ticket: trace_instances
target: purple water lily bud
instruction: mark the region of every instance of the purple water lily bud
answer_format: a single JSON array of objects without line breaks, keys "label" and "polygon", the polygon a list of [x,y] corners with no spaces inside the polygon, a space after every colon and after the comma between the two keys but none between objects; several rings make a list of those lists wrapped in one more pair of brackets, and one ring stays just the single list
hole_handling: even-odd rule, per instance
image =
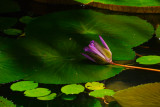
[{"label": "purple water lily bud", "polygon": [[88,46],[84,48],[85,53],[86,51],[85,55],[84,53],[81,54],[90,60],[99,64],[103,64],[112,63],[112,54],[108,46],[101,36],[99,36],[100,39],[104,47],[103,47],[93,40],[92,40]]}]

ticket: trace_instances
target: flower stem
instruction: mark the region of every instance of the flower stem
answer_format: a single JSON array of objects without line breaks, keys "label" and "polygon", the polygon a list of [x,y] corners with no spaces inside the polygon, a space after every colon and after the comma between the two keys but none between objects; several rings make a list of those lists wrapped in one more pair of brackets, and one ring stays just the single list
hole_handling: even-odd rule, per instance
[{"label": "flower stem", "polygon": [[119,64],[112,62],[110,64],[124,67],[128,68],[137,69],[147,70],[160,72],[160,70],[158,69],[147,68],[134,66],[125,65]]}]

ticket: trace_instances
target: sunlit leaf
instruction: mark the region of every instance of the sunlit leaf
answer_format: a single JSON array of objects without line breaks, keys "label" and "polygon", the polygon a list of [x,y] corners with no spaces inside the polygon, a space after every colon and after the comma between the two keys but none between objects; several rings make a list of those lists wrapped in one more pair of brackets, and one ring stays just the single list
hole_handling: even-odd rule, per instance
[{"label": "sunlit leaf", "polygon": [[118,102],[122,107],[158,107],[160,104],[160,83],[150,83],[148,84],[141,85],[134,87],[133,87],[123,90],[116,92],[117,93],[113,96]]},{"label": "sunlit leaf", "polygon": [[10,35],[18,35],[22,34],[22,30],[18,29],[5,29],[4,32],[5,34]]},{"label": "sunlit leaf", "polygon": [[105,96],[112,96],[116,93],[112,90],[108,89],[102,89],[100,90],[95,90],[89,93],[90,96],[96,97],[100,98],[99,97],[101,98]]},{"label": "sunlit leaf", "polygon": [[1,96],[0,97],[0,107],[16,107],[15,103],[14,105],[13,102],[10,101],[6,99]]},{"label": "sunlit leaf", "polygon": [[39,97],[48,95],[52,92],[48,89],[46,88],[35,88],[37,89],[28,90],[24,92],[25,96],[32,97]]},{"label": "sunlit leaf", "polygon": [[105,88],[103,83],[95,82],[89,82],[85,84],[85,87],[90,90],[97,90],[104,89]]},{"label": "sunlit leaf", "polygon": [[37,97],[38,100],[52,100],[56,98],[57,94],[56,93],[52,93],[52,94],[45,96],[41,97]]},{"label": "sunlit leaf", "polygon": [[61,88],[61,91],[66,94],[78,94],[84,91],[85,88],[81,85],[73,84],[69,85],[66,85]]},{"label": "sunlit leaf", "polygon": [[69,94],[69,95],[64,94],[60,97],[64,100],[72,100],[76,99],[77,96],[73,94]]},{"label": "sunlit leaf", "polygon": [[141,64],[151,65],[152,64],[156,64],[160,63],[160,56],[152,55],[148,55],[150,56],[143,56],[137,59],[136,62],[140,63]]},{"label": "sunlit leaf", "polygon": [[38,83],[34,83],[33,81],[22,81],[14,83],[13,83],[10,88],[14,91],[21,91],[30,90],[38,87]]}]

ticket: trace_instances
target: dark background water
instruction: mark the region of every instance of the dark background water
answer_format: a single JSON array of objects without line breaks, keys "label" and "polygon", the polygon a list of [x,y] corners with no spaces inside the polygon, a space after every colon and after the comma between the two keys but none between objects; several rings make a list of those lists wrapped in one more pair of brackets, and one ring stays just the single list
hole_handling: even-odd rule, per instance
[{"label": "dark background water", "polygon": [[[0,16],[6,16],[20,18],[20,17],[28,15],[33,17],[38,16],[45,15],[43,14],[51,13],[59,11],[62,11],[74,9],[92,9],[96,11],[102,12],[106,14],[118,14],[132,16],[137,16],[143,19],[143,20],[147,20],[150,23],[156,28],[157,24],[159,24],[160,22],[160,15],[158,14],[137,14],[118,12],[114,12],[109,10],[105,10],[82,5],[80,4],[73,5],[57,4],[40,3],[32,0],[14,0],[18,2],[21,7],[21,11],[19,12],[1,14]],[[0,96],[2,96],[8,99],[13,101],[14,103],[18,105],[22,105],[25,107],[76,107],[81,106],[78,104],[86,103],[88,100],[93,98],[89,97],[87,93],[83,93],[77,96],[76,100],[70,101],[65,101],[60,98],[62,97],[58,97],[54,100],[50,101],[41,101],[37,100],[34,98],[25,97],[23,93],[19,92],[14,92],[10,89],[10,85],[13,83],[10,83],[6,84],[1,84],[0,87]],[[141,70],[133,69],[128,69],[113,77],[112,78],[102,81],[101,82],[105,83],[107,88],[113,89],[116,90],[121,90],[129,87],[147,83],[160,82],[160,73],[158,72]],[[156,38],[154,33],[152,38],[147,42],[143,44],[140,46],[134,48],[135,52],[139,55],[160,55],[160,42],[159,38]],[[62,85],[55,85],[39,84],[39,87],[49,88],[51,90],[57,93],[61,94],[60,89]],[[150,68],[160,69],[160,68],[159,64],[153,65],[152,66],[146,65],[147,66],[136,63],[134,59],[133,61],[129,62],[137,66],[142,66]],[[24,25],[19,23],[14,27],[16,28],[23,29]],[[103,101],[101,101],[104,106]]]}]

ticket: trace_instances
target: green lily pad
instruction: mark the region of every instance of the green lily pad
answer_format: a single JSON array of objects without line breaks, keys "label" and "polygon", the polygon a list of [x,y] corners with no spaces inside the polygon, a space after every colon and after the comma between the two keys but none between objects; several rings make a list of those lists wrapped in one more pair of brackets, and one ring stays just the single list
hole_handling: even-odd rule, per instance
[{"label": "green lily pad", "polygon": [[14,83],[13,83],[10,88],[14,91],[21,91],[30,90],[38,87],[38,83],[34,83],[33,81],[22,81]]},{"label": "green lily pad", "polygon": [[98,35],[102,36],[109,46],[113,54],[113,60],[131,60],[135,58],[135,52],[131,48],[139,45],[151,38],[153,32],[153,28],[150,24],[145,21],[133,16],[109,15],[107,15],[89,10],[75,10],[71,11],[59,12],[39,17],[28,24],[26,31],[26,36],[28,37],[23,43],[26,49],[30,51],[30,54],[37,57],[41,61],[43,65],[36,69],[39,72],[34,72],[32,76],[25,79],[28,80],[33,80],[37,82],[44,83],[64,84],[77,83],[89,82],[103,80],[112,77],[121,72],[123,68],[110,65],[105,66],[103,65],[97,65],[89,61],[81,55],[84,47],[88,45],[91,40],[96,40],[94,41],[100,42]]},{"label": "green lily pad", "polygon": [[114,97],[119,104],[123,107],[158,107],[160,104],[160,83],[150,83],[148,84],[141,85],[134,87],[133,87],[123,90],[116,92],[113,97]]},{"label": "green lily pad", "polygon": [[48,89],[46,88],[35,88],[37,89],[27,90],[24,92],[25,96],[32,97],[39,97],[48,95],[52,92]]},{"label": "green lily pad", "polygon": [[76,99],[77,96],[73,94],[69,94],[69,95],[64,94],[60,97],[64,100],[70,100],[68,101]]},{"label": "green lily pad", "polygon": [[22,30],[18,29],[5,29],[4,32],[5,34],[10,35],[18,35],[22,34]]},{"label": "green lily pad", "polygon": [[93,2],[97,2],[105,4],[121,5],[126,6],[136,6],[140,7],[149,6],[160,6],[160,1],[154,0],[85,0],[87,1],[83,0],[74,0],[85,4],[88,3]]},{"label": "green lily pad", "polygon": [[141,64],[151,65],[152,64],[156,64],[160,63],[160,56],[152,55],[148,55],[150,56],[143,56],[137,59],[136,62],[140,63]]},{"label": "green lily pad", "polygon": [[41,97],[37,97],[38,100],[52,100],[56,98],[57,94],[56,93],[52,93],[52,94],[45,96]]},{"label": "green lily pad", "polygon": [[89,93],[90,96],[101,98],[105,96],[112,96],[116,93],[112,90],[108,89],[103,89],[99,90],[95,90]]},{"label": "green lily pad", "polygon": [[22,17],[18,20],[22,23],[26,24],[30,23],[33,19],[32,17],[28,16],[24,16]]},{"label": "green lily pad", "polygon": [[0,97],[0,107],[16,107],[15,103],[14,105],[13,102],[10,101],[6,99],[1,96]]},{"label": "green lily pad", "polygon": [[84,91],[85,88],[81,85],[73,84],[69,85],[66,85],[61,88],[61,91],[66,94],[78,94]]},{"label": "green lily pad", "polygon": [[85,84],[85,87],[90,90],[97,90],[104,89],[105,88],[103,83],[95,82],[89,82]]},{"label": "green lily pad", "polygon": [[20,11],[20,7],[19,7],[18,3],[13,0],[1,0],[0,3],[0,13],[2,13],[15,12]]},{"label": "green lily pad", "polygon": [[3,30],[8,28],[16,24],[17,20],[16,18],[2,17],[0,17],[0,31],[4,31]]}]

